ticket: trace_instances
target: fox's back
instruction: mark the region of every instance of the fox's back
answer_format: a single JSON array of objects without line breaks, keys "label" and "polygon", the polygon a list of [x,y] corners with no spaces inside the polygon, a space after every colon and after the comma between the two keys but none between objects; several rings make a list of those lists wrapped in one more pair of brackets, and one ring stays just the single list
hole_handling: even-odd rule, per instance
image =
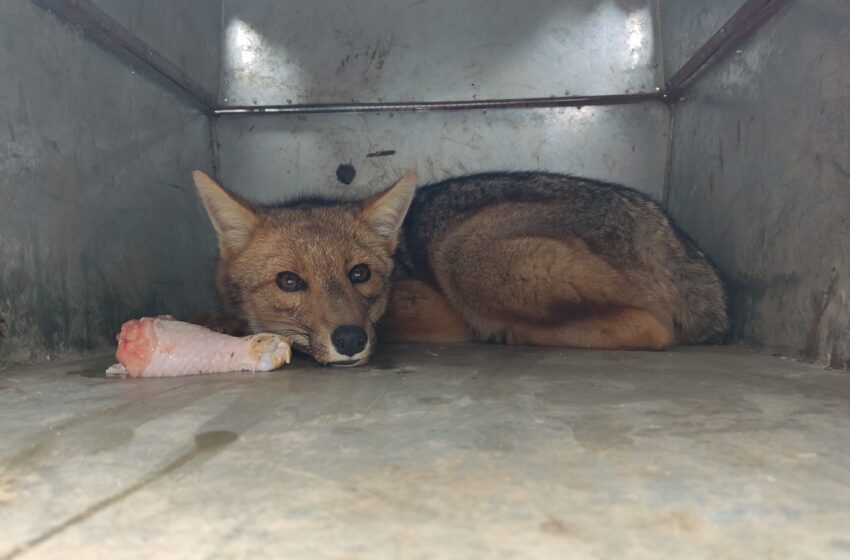
[{"label": "fox's back", "polygon": [[[434,260],[440,258],[441,250],[458,235],[497,239],[534,238],[581,241],[590,251],[616,270],[629,282],[646,284],[647,290],[655,290],[680,304],[672,311],[683,339],[693,341],[714,337],[726,329],[725,294],[716,271],[703,254],[672,222],[656,203],[646,196],[630,188],[585,178],[543,172],[495,172],[454,178],[418,188],[403,226],[404,242],[401,260],[414,276],[434,282]],[[477,225],[473,232],[462,227],[474,219]]]}]

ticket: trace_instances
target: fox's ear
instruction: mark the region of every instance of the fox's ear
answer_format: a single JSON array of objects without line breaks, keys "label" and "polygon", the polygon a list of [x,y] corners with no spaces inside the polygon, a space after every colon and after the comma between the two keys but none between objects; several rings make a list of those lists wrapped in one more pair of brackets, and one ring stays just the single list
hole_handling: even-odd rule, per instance
[{"label": "fox's ear", "polygon": [[218,236],[220,250],[223,256],[243,249],[250,239],[250,237],[258,222],[257,216],[245,203],[229,193],[215,181],[202,171],[194,171],[192,175],[195,184],[203,204]]},{"label": "fox's ear", "polygon": [[410,170],[389,189],[368,199],[364,203],[362,218],[372,229],[385,239],[390,252],[394,252],[398,242],[401,226],[412,201],[417,185],[417,174]]}]

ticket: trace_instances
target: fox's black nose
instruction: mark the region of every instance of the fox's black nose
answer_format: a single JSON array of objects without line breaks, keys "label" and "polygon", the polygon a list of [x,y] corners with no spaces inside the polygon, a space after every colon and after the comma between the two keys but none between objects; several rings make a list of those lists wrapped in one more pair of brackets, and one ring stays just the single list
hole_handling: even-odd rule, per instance
[{"label": "fox's black nose", "polygon": [[344,325],[335,329],[331,336],[332,343],[338,352],[347,356],[353,356],[360,352],[365,348],[368,338],[367,334],[363,328],[355,325]]}]

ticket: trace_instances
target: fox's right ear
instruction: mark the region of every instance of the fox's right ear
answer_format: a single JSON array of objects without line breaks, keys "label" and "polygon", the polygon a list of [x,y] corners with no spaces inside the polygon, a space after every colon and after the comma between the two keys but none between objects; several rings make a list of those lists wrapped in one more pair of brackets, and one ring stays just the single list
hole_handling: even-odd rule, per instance
[{"label": "fox's right ear", "polygon": [[364,201],[364,208],[361,217],[372,227],[374,231],[386,241],[387,250],[391,253],[395,251],[403,221],[410,207],[417,185],[417,174],[411,170],[386,191],[378,194]]},{"label": "fox's right ear", "polygon": [[256,214],[244,203],[229,193],[214,180],[203,172],[195,170],[192,175],[194,182],[207,213],[217,233],[220,251],[224,255],[241,251],[247,244],[258,222]]}]

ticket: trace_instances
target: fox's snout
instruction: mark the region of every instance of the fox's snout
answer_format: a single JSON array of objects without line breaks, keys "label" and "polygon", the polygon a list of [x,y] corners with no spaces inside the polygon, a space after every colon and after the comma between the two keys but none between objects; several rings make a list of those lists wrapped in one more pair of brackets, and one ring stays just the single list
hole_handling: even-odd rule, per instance
[{"label": "fox's snout", "polygon": [[329,337],[329,342],[317,348],[315,344],[311,344],[312,354],[318,361],[327,365],[340,366],[356,366],[368,363],[369,357],[374,349],[374,342],[375,334],[372,328],[367,329],[355,324],[344,324],[333,329]]},{"label": "fox's snout", "polygon": [[338,352],[348,357],[352,357],[363,351],[367,347],[368,337],[366,332],[362,327],[354,325],[345,325],[336,328],[331,335],[331,340],[334,347]]}]

